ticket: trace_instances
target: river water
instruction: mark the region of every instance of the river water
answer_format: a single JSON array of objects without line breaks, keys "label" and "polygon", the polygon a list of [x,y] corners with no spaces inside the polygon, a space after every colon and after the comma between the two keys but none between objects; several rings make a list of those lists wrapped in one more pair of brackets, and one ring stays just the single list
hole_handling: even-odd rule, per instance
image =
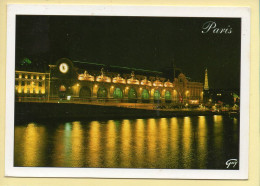
[{"label": "river water", "polygon": [[[212,116],[203,116],[160,118],[136,119],[109,120],[95,121],[76,121],[70,122],[58,121],[16,122],[15,129],[14,158],[14,166],[37,167],[94,167],[125,168],[157,168],[180,169],[226,169],[226,161],[230,159],[239,159],[239,119],[218,115]],[[239,169],[238,165],[235,167],[229,167],[229,169]]]}]

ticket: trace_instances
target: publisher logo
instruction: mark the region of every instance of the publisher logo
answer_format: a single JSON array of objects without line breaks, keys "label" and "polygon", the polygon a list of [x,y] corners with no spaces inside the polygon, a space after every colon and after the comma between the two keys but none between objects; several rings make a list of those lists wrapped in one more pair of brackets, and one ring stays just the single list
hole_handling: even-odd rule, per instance
[{"label": "publisher logo", "polygon": [[231,168],[229,167],[234,168],[235,168],[236,164],[237,166],[238,160],[236,159],[228,159],[230,160],[226,161],[226,165],[227,167],[225,168]]}]

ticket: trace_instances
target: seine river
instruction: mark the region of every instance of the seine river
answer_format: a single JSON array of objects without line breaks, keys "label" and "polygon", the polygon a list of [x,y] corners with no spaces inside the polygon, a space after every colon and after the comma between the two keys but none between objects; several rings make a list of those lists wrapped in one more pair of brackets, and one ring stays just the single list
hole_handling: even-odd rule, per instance
[{"label": "seine river", "polygon": [[[60,121],[16,122],[15,129],[14,160],[14,166],[37,167],[94,167],[125,168],[158,168],[181,169],[226,169],[226,161],[230,159],[239,159],[239,119],[218,115],[212,116],[203,116],[160,118],[136,119],[109,120],[97,121],[76,121],[68,122]],[[233,169],[238,169],[238,166]]]}]

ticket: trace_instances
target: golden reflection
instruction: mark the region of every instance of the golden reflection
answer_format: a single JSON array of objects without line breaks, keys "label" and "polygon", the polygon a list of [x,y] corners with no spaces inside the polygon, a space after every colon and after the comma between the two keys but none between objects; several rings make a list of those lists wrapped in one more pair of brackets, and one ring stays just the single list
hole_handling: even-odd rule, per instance
[{"label": "golden reflection", "polygon": [[89,162],[90,167],[99,167],[100,165],[100,137],[101,139],[100,130],[100,123],[97,121],[93,121],[90,123],[89,140],[89,157],[86,158],[89,158],[88,164]]},{"label": "golden reflection", "polygon": [[131,150],[130,151],[131,145],[131,130],[130,121],[128,120],[123,120],[122,122],[122,126],[121,131],[122,129],[122,135],[121,140],[122,138],[122,144],[121,148],[122,152],[122,157],[121,155],[122,162],[121,162],[123,167],[130,167],[131,165],[131,154],[130,156]]},{"label": "golden reflection", "polygon": [[159,133],[158,138],[160,139],[160,143],[158,145],[160,146],[159,151],[160,149],[159,154],[160,152],[159,156],[160,158],[165,159],[167,158],[168,146],[168,126],[167,122],[168,123],[166,118],[161,118],[159,121]]},{"label": "golden reflection", "polygon": [[43,156],[43,152],[45,144],[45,128],[41,126],[38,126],[34,123],[29,123],[25,130],[24,139],[24,165],[22,166],[40,166],[42,162]]},{"label": "golden reflection", "polygon": [[54,166],[57,167],[71,166],[71,144],[71,139],[70,141],[71,133],[71,124],[72,123],[68,122],[64,124],[66,125],[60,124],[59,126],[55,132],[54,143],[54,149],[55,147],[54,154]]},{"label": "golden reflection", "polygon": [[214,143],[215,151],[217,155],[215,156],[220,156],[221,154],[221,149],[223,146],[223,121],[222,123],[223,117],[220,115],[214,115]]},{"label": "golden reflection", "polygon": [[233,125],[234,123],[233,128],[233,134],[234,132],[233,139],[234,141],[238,141],[238,137],[239,135],[237,131],[239,130],[238,125],[238,119],[237,118],[233,118]]},{"label": "golden reflection", "polygon": [[222,118],[223,120],[222,115],[215,115],[213,116],[214,118],[214,123],[222,122]]},{"label": "golden reflection", "polygon": [[199,168],[206,168],[207,149],[207,137],[208,139],[207,132],[207,125],[206,121],[205,116],[199,116],[198,125],[198,151],[200,155],[198,158],[199,159],[198,164],[199,162]]},{"label": "golden reflection", "polygon": [[137,119],[136,121],[135,136],[136,152],[135,150],[136,157],[135,162],[136,160],[136,166],[141,168],[142,167],[142,163],[144,159],[144,139],[145,141],[144,134],[144,120],[142,119]]},{"label": "golden reflection", "polygon": [[147,126],[147,139],[148,155],[148,161],[150,164],[151,168],[156,166],[154,165],[156,162],[156,149],[157,131],[156,120],[154,119],[148,119]]},{"label": "golden reflection", "polygon": [[191,167],[190,163],[191,165],[191,156],[190,158],[191,148],[192,132],[192,128],[191,124],[190,117],[184,117],[183,130],[183,141],[182,139],[183,147],[183,161],[184,159],[183,164],[184,168],[189,168]]},{"label": "golden reflection", "polygon": [[170,123],[171,123],[170,128],[170,132],[171,138],[170,142],[171,146],[171,150],[172,158],[174,158],[173,161],[172,161],[175,166],[176,167],[177,167],[179,160],[179,135],[180,137],[179,132],[180,132],[179,130],[178,121],[176,117],[172,117]]},{"label": "golden reflection", "polygon": [[72,127],[71,140],[72,147],[71,145],[72,151],[72,167],[82,167],[84,162],[83,161],[83,153],[84,148],[83,143],[83,137],[82,130],[80,122],[76,121],[77,122],[72,122]]},{"label": "golden reflection", "polygon": [[106,160],[106,167],[113,167],[115,164],[115,160],[116,160],[115,156],[116,150],[116,141],[117,137],[116,130],[116,125],[114,121],[115,120],[109,120],[107,126],[106,146],[106,152],[105,156]]},{"label": "golden reflection", "polygon": [[238,119],[237,118],[233,118],[233,122],[234,124],[238,124]]}]

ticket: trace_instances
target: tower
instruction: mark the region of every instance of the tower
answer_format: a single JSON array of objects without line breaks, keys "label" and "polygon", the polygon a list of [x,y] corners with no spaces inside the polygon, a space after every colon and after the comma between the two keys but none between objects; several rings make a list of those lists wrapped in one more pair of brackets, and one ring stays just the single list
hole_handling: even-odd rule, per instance
[{"label": "tower", "polygon": [[205,71],[205,79],[204,86],[204,90],[209,90],[208,82],[208,78],[207,69]]}]

